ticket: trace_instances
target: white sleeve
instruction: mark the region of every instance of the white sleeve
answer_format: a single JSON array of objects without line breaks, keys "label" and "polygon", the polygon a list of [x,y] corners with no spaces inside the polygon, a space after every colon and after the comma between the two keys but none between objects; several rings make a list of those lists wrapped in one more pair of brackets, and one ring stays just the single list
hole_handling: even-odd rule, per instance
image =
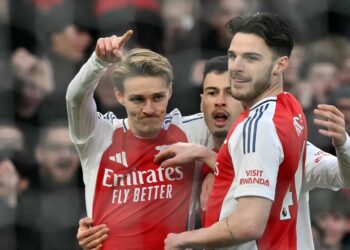
[{"label": "white sleeve", "polygon": [[199,113],[192,115],[183,117],[182,120],[183,128],[187,136],[189,142],[199,144],[205,146],[209,148],[213,148],[214,144],[211,133],[207,127],[203,116],[203,113]]},{"label": "white sleeve", "polygon": [[71,139],[74,143],[79,144],[86,142],[91,134],[95,127],[98,115],[96,108],[96,104],[93,98],[93,93],[101,76],[103,75],[109,65],[109,64],[99,59],[94,52],[87,62],[83,66],[78,73],[70,83],[67,90],[66,97],[68,119]]},{"label": "white sleeve", "polygon": [[348,134],[347,135],[346,141],[343,146],[337,147],[336,148],[336,153],[338,161],[343,178],[344,183],[343,187],[348,188],[350,187],[350,138]]},{"label": "white sleeve", "polygon": [[350,140],[348,135],[347,140],[343,146],[336,148],[337,157],[327,153],[318,148],[309,142],[308,141],[307,148],[305,171],[305,176],[302,188],[305,191],[309,191],[315,188],[326,188],[334,190],[341,188],[350,186],[349,175],[350,177]]},{"label": "white sleeve", "polygon": [[259,124],[255,143],[255,147],[251,144],[250,152],[244,152],[242,147],[238,147],[234,141],[231,141],[232,135],[229,142],[229,148],[230,152],[236,152],[231,156],[234,164],[235,171],[237,175],[237,189],[234,195],[235,198],[246,196],[255,196],[267,198],[273,201],[275,197],[275,191],[278,173],[280,164],[284,161],[284,154],[280,139],[277,134],[274,124],[267,120],[265,120]]}]

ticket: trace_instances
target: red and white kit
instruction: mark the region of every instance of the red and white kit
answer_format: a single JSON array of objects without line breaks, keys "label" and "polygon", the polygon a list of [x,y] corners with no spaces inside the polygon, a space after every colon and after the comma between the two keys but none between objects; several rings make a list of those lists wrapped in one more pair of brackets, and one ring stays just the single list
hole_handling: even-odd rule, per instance
[{"label": "red and white kit", "polygon": [[157,138],[149,139],[138,138],[129,130],[128,119],[118,119],[112,112],[104,115],[97,113],[95,103],[93,99],[93,92],[101,76],[106,70],[107,64],[99,59],[93,54],[70,84],[67,94],[67,105],[71,137],[78,149],[83,169],[83,175],[86,191],[86,203],[88,216],[93,218],[95,224],[107,224],[110,229],[109,238],[103,243],[103,249],[153,249],[164,249],[164,239],[169,232],[182,232],[194,225],[194,205],[201,170],[201,166],[181,166],[161,167],[153,162],[154,157],[163,147],[178,142],[192,142],[212,147],[212,140],[206,127],[202,114],[195,115],[183,118],[178,110],[174,110],[165,118],[161,132]]},{"label": "red and white kit", "polygon": [[[254,241],[227,249],[307,249],[314,249],[308,203],[309,197],[309,191],[315,188],[326,188],[337,190],[345,185],[340,168],[350,168],[350,139],[348,135],[344,145],[336,149],[337,157],[323,151],[307,141],[306,149],[305,171],[300,188],[300,177],[301,173],[297,171],[289,188],[285,189],[283,200],[281,192],[277,195],[278,190],[272,189],[271,184],[275,185],[278,171],[282,170],[282,165],[276,167],[276,159],[284,163],[287,155],[299,152],[295,142],[283,140],[280,136],[293,133],[294,137],[304,129],[304,120],[300,120],[298,115],[290,121],[290,117],[282,118],[283,113],[278,101],[282,98],[290,98],[288,94],[284,93],[275,98],[269,98],[258,103],[248,112],[243,113],[235,124],[234,129],[241,129],[241,138],[234,137],[237,131],[231,130],[227,140],[218,156],[217,168],[213,191],[210,198],[206,215],[206,227],[228,216],[235,208],[239,197],[245,195],[261,196],[273,200],[279,199],[272,210],[275,221],[275,225],[269,227],[260,241]],[[270,157],[275,154],[274,160],[265,161],[258,165],[259,159],[255,152],[259,141],[262,157]],[[280,127],[273,125],[280,119],[284,119],[284,132],[280,131]],[[266,123],[271,122],[269,127],[259,127],[260,119],[267,119]],[[293,241],[286,243],[279,239],[290,236]],[[244,172],[235,164],[246,164]],[[297,221],[295,225],[296,211],[297,204]],[[278,187],[286,183],[284,179]],[[299,195],[292,193],[299,190]],[[276,229],[283,225],[280,231]],[[288,154],[284,150],[289,150]],[[282,142],[287,143],[283,146]],[[275,162],[274,166],[270,163]]]},{"label": "red and white kit", "polygon": [[259,240],[236,247],[240,249],[296,249],[298,203],[300,195],[304,172],[307,134],[306,122],[303,111],[294,97],[287,93],[283,93],[275,97],[271,97],[264,99],[257,103],[249,110],[242,113],[230,131],[218,155],[215,172],[215,181],[207,212],[206,225],[210,225],[217,221],[227,217],[235,210],[238,198],[246,196],[253,196],[262,197],[274,201],[264,234]]}]

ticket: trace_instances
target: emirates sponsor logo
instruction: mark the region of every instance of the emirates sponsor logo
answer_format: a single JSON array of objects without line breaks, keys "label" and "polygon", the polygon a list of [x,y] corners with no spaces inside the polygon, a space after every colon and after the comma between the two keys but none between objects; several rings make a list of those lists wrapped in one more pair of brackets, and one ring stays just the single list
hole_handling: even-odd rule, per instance
[{"label": "emirates sponsor logo", "polygon": [[111,204],[121,204],[129,202],[142,202],[166,199],[171,199],[173,196],[173,185],[171,182],[179,181],[184,178],[184,174],[180,165],[175,167],[168,167],[166,168],[160,167],[155,170],[138,171],[134,170],[126,174],[122,174],[118,173],[112,169],[106,168],[104,171],[102,185],[110,189],[111,191]]},{"label": "emirates sponsor logo", "polygon": [[181,166],[174,167],[176,168],[170,167],[165,168],[161,167],[155,170],[150,169],[142,171],[136,171],[134,170],[126,174],[122,174],[118,173],[112,169],[106,168],[104,171],[103,181],[102,184],[107,187],[128,186],[134,186],[139,185],[156,183],[168,181],[178,181],[184,179],[184,174]]},{"label": "emirates sponsor logo", "polygon": [[[139,170],[131,168],[129,168],[127,161],[126,153],[123,151],[110,156],[109,155],[109,160],[117,163],[129,169],[127,173],[122,173],[118,170],[110,167],[105,168],[103,174],[102,185],[111,191],[110,195],[112,204],[124,204],[130,202],[134,203],[168,199],[173,199],[173,184],[184,179],[184,173],[181,166],[171,167],[162,167],[160,166],[156,169]],[[170,145],[159,145],[154,148],[158,151],[162,151]]]}]

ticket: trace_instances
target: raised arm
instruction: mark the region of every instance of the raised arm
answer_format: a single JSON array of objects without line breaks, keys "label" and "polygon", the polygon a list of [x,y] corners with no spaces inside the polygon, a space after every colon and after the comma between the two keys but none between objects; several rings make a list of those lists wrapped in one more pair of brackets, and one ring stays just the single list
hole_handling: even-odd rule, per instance
[{"label": "raised arm", "polygon": [[310,190],[317,187],[322,188],[338,189],[339,188],[350,187],[350,139],[345,130],[345,121],[344,116],[335,106],[323,104],[320,104],[315,110],[315,114],[321,117],[314,120],[315,124],[325,127],[319,129],[320,134],[331,138],[336,151],[337,157],[327,153],[319,149],[310,143],[308,145],[306,161],[305,181],[303,188]]},{"label": "raised arm", "polygon": [[68,86],[66,97],[68,117],[71,135],[72,139],[77,143],[82,142],[87,139],[95,127],[96,119],[97,121],[96,105],[92,95],[100,78],[109,66],[116,63],[122,59],[122,51],[126,42],[128,41],[132,34],[132,30],[130,30],[120,37],[114,36],[98,39],[93,55],[89,59],[83,66]]}]

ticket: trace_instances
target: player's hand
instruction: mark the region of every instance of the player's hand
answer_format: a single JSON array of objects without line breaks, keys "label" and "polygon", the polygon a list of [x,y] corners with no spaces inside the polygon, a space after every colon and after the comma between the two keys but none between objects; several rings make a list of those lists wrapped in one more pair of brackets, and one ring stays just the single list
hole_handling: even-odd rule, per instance
[{"label": "player's hand", "polygon": [[206,177],[204,179],[202,183],[202,187],[200,197],[200,207],[202,211],[206,211],[209,197],[210,197],[210,194],[213,187],[214,179],[214,174],[212,173],[208,173]]},{"label": "player's hand", "polygon": [[155,155],[154,160],[155,163],[161,164],[161,166],[168,166],[183,165],[185,164],[194,162],[197,158],[195,148],[200,145],[197,145],[189,143],[178,142],[171,145],[166,148],[161,150],[158,154]]},{"label": "player's hand", "polygon": [[319,133],[332,139],[332,144],[336,147],[342,146],[345,142],[347,137],[345,127],[345,121],[343,113],[336,108],[335,106],[331,105],[323,104],[319,104],[314,111],[315,115],[322,117],[314,119],[314,124],[325,127],[320,129],[319,128]]},{"label": "player's hand", "polygon": [[101,225],[93,226],[93,221],[90,217],[86,217],[79,220],[79,228],[76,237],[78,239],[79,245],[83,250],[98,250],[102,248],[102,244],[108,237],[109,228],[105,225]]},{"label": "player's hand", "polygon": [[164,245],[165,245],[164,249],[167,250],[180,250],[185,248],[182,248],[178,247],[178,244],[179,234],[169,233],[171,234],[168,234],[166,239],[164,241]]},{"label": "player's hand", "polygon": [[98,39],[95,49],[95,52],[97,56],[98,57],[104,61],[110,63],[115,63],[120,61],[123,57],[123,50],[125,45],[130,38],[133,32],[132,30],[129,30],[121,36],[117,37],[119,36],[114,35],[109,37],[101,38]]}]

